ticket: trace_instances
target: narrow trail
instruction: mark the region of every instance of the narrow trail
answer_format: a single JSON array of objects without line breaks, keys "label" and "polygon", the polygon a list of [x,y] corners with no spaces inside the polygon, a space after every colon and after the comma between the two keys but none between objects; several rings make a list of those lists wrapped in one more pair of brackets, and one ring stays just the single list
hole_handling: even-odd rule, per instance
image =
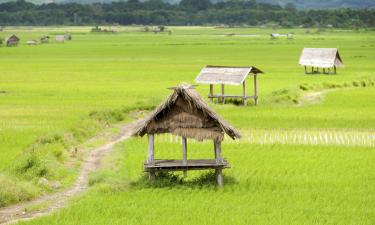
[{"label": "narrow trail", "polygon": [[[81,168],[77,179],[73,185],[68,189],[64,191],[49,195],[46,195],[31,201],[3,208],[0,208],[0,224],[12,224],[21,221],[28,220],[47,215],[66,206],[70,198],[78,195],[84,192],[88,189],[88,180],[90,172],[94,171],[99,167],[102,157],[112,151],[115,144],[125,140],[131,136],[134,124],[129,124],[122,127],[120,134],[104,145],[90,151],[86,157]],[[47,207],[40,210],[30,212],[26,212],[25,209],[30,206],[44,203],[48,203]]]}]

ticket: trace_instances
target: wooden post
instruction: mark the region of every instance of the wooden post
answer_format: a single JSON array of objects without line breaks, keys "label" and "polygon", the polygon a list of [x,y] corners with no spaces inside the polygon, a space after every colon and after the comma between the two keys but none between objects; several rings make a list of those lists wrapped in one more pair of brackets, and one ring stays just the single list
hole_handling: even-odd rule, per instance
[{"label": "wooden post", "polygon": [[245,107],[247,105],[246,90],[246,78],[243,83],[243,103]]},{"label": "wooden post", "polygon": [[307,68],[308,67],[304,66],[305,72],[305,74],[309,73],[307,72]]},{"label": "wooden post", "polygon": [[221,85],[222,93],[222,104],[226,103],[225,102],[225,100],[224,93],[225,93],[224,88],[224,84]]},{"label": "wooden post", "polygon": [[336,75],[337,74],[337,70],[335,64],[334,66],[334,74]]},{"label": "wooden post", "polygon": [[312,67],[311,72],[311,74],[314,74],[314,67]]},{"label": "wooden post", "polygon": [[[222,163],[223,161],[223,159],[221,157],[221,142],[214,141],[215,153],[215,157],[216,163]],[[219,186],[223,186],[223,181],[222,170],[223,169],[219,168],[215,170],[216,178],[218,187]]]},{"label": "wooden post", "polygon": [[210,84],[210,98],[211,96],[210,101],[213,102],[213,84]]},{"label": "wooden post", "polygon": [[[148,155],[147,160],[148,164],[154,165],[154,134],[148,134]],[[150,171],[149,174],[149,180],[151,181],[155,180],[155,173],[154,171]]]},{"label": "wooden post", "polygon": [[[186,137],[182,137],[182,141],[183,153],[183,165],[186,166],[187,166],[187,141]],[[184,177],[187,177],[187,170],[184,170]]]},{"label": "wooden post", "polygon": [[257,92],[258,94],[257,85],[257,74],[254,74],[254,99],[255,105],[258,105],[258,96]]},{"label": "wooden post", "polygon": [[323,74],[326,74],[325,69],[324,67],[323,70]]},{"label": "wooden post", "polygon": [[219,187],[223,186],[223,182],[222,169],[216,169],[215,171],[217,179],[217,184]]},{"label": "wooden post", "polygon": [[214,144],[215,148],[215,158],[217,163],[221,163],[223,160],[221,157],[221,142],[216,142],[216,140]]}]

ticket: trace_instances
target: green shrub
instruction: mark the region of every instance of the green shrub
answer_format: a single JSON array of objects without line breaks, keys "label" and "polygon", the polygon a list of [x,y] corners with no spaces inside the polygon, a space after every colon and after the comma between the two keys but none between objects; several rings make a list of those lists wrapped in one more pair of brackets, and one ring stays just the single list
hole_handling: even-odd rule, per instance
[{"label": "green shrub", "polygon": [[10,179],[10,178],[3,175],[0,175],[0,207],[2,207],[22,201],[30,200],[34,198],[39,195],[41,191],[36,187],[29,182],[14,179]]}]

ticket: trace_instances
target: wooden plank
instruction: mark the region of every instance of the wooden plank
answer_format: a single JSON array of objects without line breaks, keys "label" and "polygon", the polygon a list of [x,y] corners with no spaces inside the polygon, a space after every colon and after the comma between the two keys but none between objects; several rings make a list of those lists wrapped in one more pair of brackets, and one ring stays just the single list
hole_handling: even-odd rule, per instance
[{"label": "wooden plank", "polygon": [[[208,98],[219,98],[223,97],[228,98],[239,98],[243,99],[245,97],[242,95],[225,95],[223,96],[219,94],[216,94],[212,96],[209,95]],[[246,96],[245,98],[247,99],[254,98],[256,97],[254,96]]]},{"label": "wooden plank", "polygon": [[153,165],[146,162],[144,164],[144,170],[147,172],[153,171],[152,172],[163,170],[172,171],[199,170],[214,169],[216,169],[221,168],[219,169],[230,168],[230,166],[228,162],[224,159],[222,159],[222,161],[218,163],[215,159],[199,159],[197,160],[187,160],[187,164],[185,165],[182,160],[155,160],[155,164]]}]

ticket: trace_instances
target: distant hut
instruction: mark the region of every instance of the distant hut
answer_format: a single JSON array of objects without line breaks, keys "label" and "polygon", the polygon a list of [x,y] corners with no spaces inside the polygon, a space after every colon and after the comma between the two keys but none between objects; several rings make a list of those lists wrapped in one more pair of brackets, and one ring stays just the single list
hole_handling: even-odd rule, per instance
[{"label": "distant hut", "polygon": [[6,46],[9,47],[13,46],[17,46],[20,40],[17,36],[13,34],[14,35],[9,36],[6,41]]},{"label": "distant hut", "polygon": [[65,40],[65,36],[63,35],[57,35],[55,38],[56,42],[58,42],[63,43]]},{"label": "distant hut", "polygon": [[65,40],[72,40],[72,35],[69,33],[65,33],[64,36]]},{"label": "distant hut", "polygon": [[28,45],[37,45],[37,41],[35,40],[29,40],[25,43]]},{"label": "distant hut", "polygon": [[[221,144],[226,134],[233,139],[240,138],[240,134],[229,124],[225,121],[205,103],[192,86],[185,84],[173,88],[173,93],[157,108],[145,119],[137,126],[134,136],[141,136],[148,135],[148,155],[147,160],[144,164],[145,171],[149,173],[150,180],[154,180],[156,171],[184,171],[184,175],[187,176],[187,170],[198,170],[215,169],[216,173],[217,182],[219,186],[223,185],[222,169],[230,167],[228,163],[221,155]],[[154,160],[154,144],[155,134],[170,133],[182,137],[182,160],[169,159],[159,160]],[[206,140],[212,140],[214,145],[214,151],[215,159],[197,159],[187,160],[187,138],[192,138],[199,141]]]},{"label": "distant hut", "polygon": [[48,35],[43,35],[42,37],[41,35],[40,42],[40,43],[45,44],[43,43],[48,43],[50,38]]},{"label": "distant hut", "polygon": [[[323,72],[323,74],[336,74],[336,71],[338,67],[343,67],[344,65],[337,48],[304,48],[300,57],[299,64],[305,68],[305,74],[315,74],[320,73],[318,68],[322,68]],[[311,72],[308,72],[308,67],[311,67]],[[333,73],[332,71],[333,68]]]},{"label": "distant hut", "polygon": [[277,33],[271,33],[270,36],[271,39],[276,39],[280,37],[281,35]]},{"label": "distant hut", "polygon": [[287,35],[287,39],[294,39],[294,34],[292,33],[288,33]]},{"label": "distant hut", "polygon": [[[263,73],[262,71],[257,68],[252,66],[244,67],[215,66],[207,65],[201,71],[195,80],[199,84],[210,84],[210,92],[208,97],[211,101],[216,98],[219,103],[220,99],[224,105],[226,98],[238,98],[243,100],[243,104],[246,105],[248,99],[254,99],[255,105],[259,104],[258,103],[258,94],[257,75]],[[224,89],[226,84],[231,85],[243,85],[243,95],[230,95],[226,94]],[[249,97],[246,93],[246,80],[250,74],[254,79],[254,95]],[[213,94],[213,84],[221,84],[221,94]]]}]

